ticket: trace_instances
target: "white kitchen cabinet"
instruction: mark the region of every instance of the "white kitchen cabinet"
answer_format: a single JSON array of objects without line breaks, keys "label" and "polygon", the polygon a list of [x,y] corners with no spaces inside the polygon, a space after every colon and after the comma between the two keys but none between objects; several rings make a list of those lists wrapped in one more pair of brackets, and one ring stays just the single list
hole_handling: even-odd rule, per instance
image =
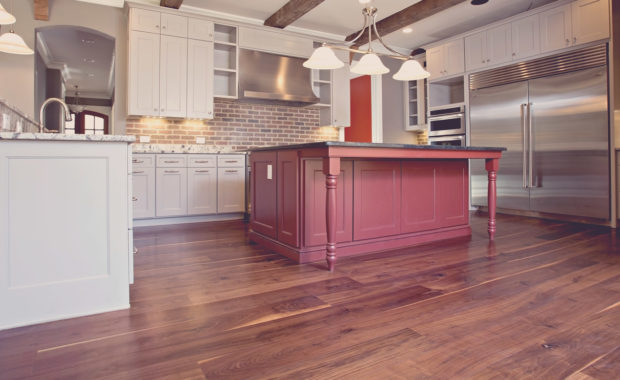
[{"label": "white kitchen cabinet", "polygon": [[526,58],[540,53],[540,28],[539,15],[535,14],[512,22],[511,25],[512,55],[512,60],[517,60]]},{"label": "white kitchen cabinet", "polygon": [[214,37],[214,23],[211,21],[201,19],[189,18],[188,21],[188,31],[187,35],[189,39],[199,40],[206,41],[213,41]]},{"label": "white kitchen cabinet", "polygon": [[188,40],[184,38],[163,35],[161,36],[160,73],[160,116],[179,117],[184,118],[187,114],[187,96]]},{"label": "white kitchen cabinet", "polygon": [[128,114],[133,115],[159,116],[160,112],[159,102],[160,70],[160,35],[138,31],[130,31],[129,53]]},{"label": "white kitchen cabinet", "polygon": [[426,116],[428,104],[427,93],[427,79],[412,81],[407,81],[403,83],[404,89],[404,94],[405,124],[404,129],[408,131],[423,131],[426,127]]},{"label": "white kitchen cabinet", "polygon": [[188,39],[188,57],[187,61],[188,75],[187,85],[188,89],[187,104],[187,118],[209,119],[213,119],[213,42]]},{"label": "white kitchen cabinet", "polygon": [[131,8],[129,14],[129,20],[130,30],[136,31],[140,31],[160,34],[160,12],[149,10],[142,9],[138,8]]},{"label": "white kitchen cabinet", "polygon": [[223,167],[219,167],[217,180],[218,188],[217,211],[219,213],[245,212],[245,167],[231,168]]},{"label": "white kitchen cabinet", "polygon": [[573,41],[573,44],[581,44],[603,39],[609,38],[609,5],[608,0],[577,0],[571,4]]},{"label": "white kitchen cabinet", "polygon": [[146,218],[151,218],[155,216],[155,167],[148,168],[134,167],[132,172],[133,192],[133,217],[137,219]]},{"label": "white kitchen cabinet", "polygon": [[[320,126],[346,127],[350,126],[350,87],[349,58],[347,52],[338,50],[334,52],[338,58],[346,64],[342,68],[334,70],[312,70],[312,84],[315,95],[319,97],[320,117]],[[319,43],[315,43],[315,48],[322,45]]]},{"label": "white kitchen cabinet", "polygon": [[429,79],[434,79],[463,73],[465,68],[464,61],[464,43],[462,37],[445,43],[441,45],[428,49],[427,54],[427,69],[431,75]]},{"label": "white kitchen cabinet", "polygon": [[156,217],[179,216],[187,215],[187,167],[171,168],[158,168],[156,170]]},{"label": "white kitchen cabinet", "polygon": [[465,37],[465,58],[466,66],[468,71],[477,69],[510,61],[512,57],[511,40],[511,28],[510,24],[505,24]]},{"label": "white kitchen cabinet", "polygon": [[188,32],[188,18],[183,16],[176,15],[165,13],[161,13],[161,34],[163,35],[174,36],[178,37],[187,38]]},{"label": "white kitchen cabinet", "polygon": [[248,27],[239,27],[239,47],[247,49],[262,51],[274,54],[281,54],[289,56],[307,58],[313,53],[313,42],[311,39],[290,35],[284,33],[273,31]]},{"label": "white kitchen cabinet", "polygon": [[540,21],[541,43],[541,51],[546,52],[561,49],[572,45],[572,32],[571,9],[571,4],[567,4],[539,13]]},{"label": "white kitchen cabinet", "polygon": [[217,212],[218,186],[217,170],[214,166],[213,168],[188,168],[188,215],[197,215],[212,214]]}]

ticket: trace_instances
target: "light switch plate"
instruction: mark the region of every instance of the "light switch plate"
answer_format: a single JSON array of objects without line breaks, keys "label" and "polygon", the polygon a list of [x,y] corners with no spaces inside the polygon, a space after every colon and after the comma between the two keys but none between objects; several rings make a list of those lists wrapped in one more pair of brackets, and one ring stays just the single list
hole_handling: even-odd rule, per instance
[{"label": "light switch plate", "polygon": [[196,143],[199,144],[205,144],[206,142],[206,138],[204,137],[196,137]]},{"label": "light switch plate", "polygon": [[142,143],[149,143],[150,141],[150,136],[140,136],[139,138],[139,142]]},{"label": "light switch plate", "polygon": [[272,165],[267,165],[267,179],[271,180],[272,178],[273,180],[272,175]]}]

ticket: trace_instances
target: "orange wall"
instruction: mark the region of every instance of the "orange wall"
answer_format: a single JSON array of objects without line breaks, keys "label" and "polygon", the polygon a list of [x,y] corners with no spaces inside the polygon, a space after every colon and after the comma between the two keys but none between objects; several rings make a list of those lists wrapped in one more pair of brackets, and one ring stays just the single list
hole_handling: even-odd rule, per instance
[{"label": "orange wall", "polygon": [[345,141],[354,142],[372,142],[372,118],[371,95],[371,77],[367,75],[350,80],[351,118],[351,126],[345,129]]}]

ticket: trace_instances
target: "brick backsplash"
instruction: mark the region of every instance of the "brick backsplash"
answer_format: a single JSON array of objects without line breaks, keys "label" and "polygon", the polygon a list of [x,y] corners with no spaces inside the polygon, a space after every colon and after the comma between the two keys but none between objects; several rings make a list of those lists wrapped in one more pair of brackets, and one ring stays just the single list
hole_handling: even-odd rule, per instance
[{"label": "brick backsplash", "polygon": [[243,150],[254,147],[337,140],[338,136],[338,129],[330,127],[319,127],[319,109],[315,107],[292,107],[286,106],[246,103],[235,100],[215,99],[214,106],[215,117],[211,120],[193,120],[131,117],[127,119],[126,134],[138,136],[151,136],[151,144],[196,144],[196,137],[205,137],[207,144],[223,146],[227,146],[234,150]]}]

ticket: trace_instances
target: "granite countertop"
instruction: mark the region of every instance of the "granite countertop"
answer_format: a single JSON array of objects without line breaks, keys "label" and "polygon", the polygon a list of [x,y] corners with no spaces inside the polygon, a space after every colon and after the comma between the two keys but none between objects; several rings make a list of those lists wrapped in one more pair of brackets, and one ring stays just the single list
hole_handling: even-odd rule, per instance
[{"label": "granite countertop", "polygon": [[503,151],[508,150],[504,147],[464,147],[435,145],[422,145],[402,144],[380,143],[338,142],[340,141],[325,141],[323,142],[318,142],[302,144],[286,145],[266,147],[262,147],[250,149],[250,151],[275,150],[295,149],[316,148],[339,147],[366,148],[387,148],[402,149],[425,150],[447,150],[470,151],[478,151],[482,150],[487,151]]},{"label": "granite countertop", "polygon": [[94,135],[72,134],[44,133],[11,132],[0,132],[0,141],[5,140],[26,140],[49,141],[80,141],[103,142],[121,142],[132,143],[136,140],[134,136],[118,135]]},{"label": "granite countertop", "polygon": [[245,154],[247,151],[236,151],[228,146],[223,146],[200,144],[148,144],[136,143],[132,145],[133,153],[181,153],[188,154],[186,153],[207,154],[230,153]]}]

